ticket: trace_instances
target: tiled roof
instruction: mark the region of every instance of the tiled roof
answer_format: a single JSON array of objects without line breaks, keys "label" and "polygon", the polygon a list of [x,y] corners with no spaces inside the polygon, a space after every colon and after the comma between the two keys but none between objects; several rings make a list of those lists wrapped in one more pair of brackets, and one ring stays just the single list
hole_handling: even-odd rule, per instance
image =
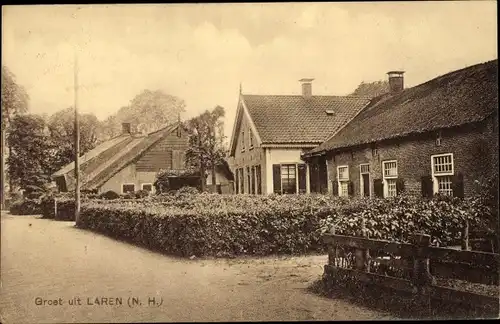
[{"label": "tiled roof", "polygon": [[[292,143],[321,143],[336,132],[351,119],[364,107],[370,102],[368,98],[349,96],[313,96],[307,99],[301,95],[257,95],[243,94],[243,100],[264,144],[271,143],[287,144]],[[328,110],[332,114],[326,114]]]},{"label": "tiled roof", "polygon": [[309,153],[316,153],[351,146],[365,144],[402,136],[456,126],[482,120],[498,110],[498,59],[449,73],[417,86],[407,89],[396,95],[384,95],[377,98],[334,136],[314,149]]},{"label": "tiled roof", "polygon": [[[85,190],[96,189],[125,167],[141,156],[146,151],[165,136],[177,128],[180,123],[175,123],[157,131],[144,136],[122,135],[120,137],[107,141],[85,154],[81,159],[81,176],[82,184],[81,188]],[[65,175],[67,180],[67,189],[71,191],[74,187],[74,163],[70,163],[54,174],[53,177]]]}]

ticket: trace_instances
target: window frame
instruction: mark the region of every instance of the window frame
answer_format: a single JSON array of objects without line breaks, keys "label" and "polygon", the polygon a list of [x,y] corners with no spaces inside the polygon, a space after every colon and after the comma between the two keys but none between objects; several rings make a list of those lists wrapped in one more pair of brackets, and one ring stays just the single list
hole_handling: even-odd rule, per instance
[{"label": "window frame", "polygon": [[[350,178],[349,169],[349,165],[340,165],[338,166],[337,167],[337,176],[338,196],[341,197],[348,197],[349,195],[349,184]],[[345,168],[346,170],[347,178],[340,178],[340,169],[344,169]],[[342,186],[345,182],[347,186],[345,194],[342,193],[344,192]]]},{"label": "window frame", "polygon": [[[453,153],[442,153],[440,154],[431,155],[431,175],[433,183],[433,195],[439,193],[439,178],[450,177],[455,176],[454,157]],[[435,174],[435,158],[444,157],[446,156],[450,156],[451,158],[451,171],[440,173]],[[451,191],[451,196],[453,196],[453,191]],[[453,181],[451,185],[453,189]]]},{"label": "window frame", "polygon": [[131,192],[130,191],[125,192],[124,190],[124,186],[133,186],[133,190],[132,192],[135,192],[135,183],[122,183],[121,186],[121,192],[122,194],[126,194],[127,192]]},{"label": "window frame", "polygon": [[[281,190],[281,194],[297,194],[299,193],[298,186],[298,170],[297,163],[280,163],[280,174]],[[283,172],[283,167],[288,167],[290,171],[290,169],[293,165],[294,175],[294,182],[295,192],[291,193],[284,193],[283,187],[283,179],[284,181],[282,170]],[[286,182],[289,182],[290,178],[289,176],[285,179],[289,180]]]},{"label": "window frame", "polygon": [[148,192],[153,193],[154,191],[154,187],[152,183],[141,183],[141,190],[145,190],[144,187],[144,185],[150,185],[151,187],[151,191]]},{"label": "window frame", "polygon": [[[368,174],[369,183],[371,183],[371,177],[370,173],[371,169],[370,167],[370,163],[362,163],[360,164],[359,164],[360,184],[360,196],[365,197],[364,194],[364,187],[363,176],[364,174]],[[373,186],[369,185],[369,196],[367,197],[371,197],[372,195],[372,187]],[[368,166],[368,171],[363,172],[362,169],[363,166]]]},{"label": "window frame", "polygon": [[[399,169],[397,161],[397,160],[392,159],[394,160],[386,160],[382,161],[382,168],[383,188],[383,192],[384,198],[393,197],[397,196],[397,189],[395,189],[395,195],[389,195],[389,182],[394,182],[394,186],[396,187],[396,183],[399,175]],[[396,173],[395,171],[396,175],[386,175],[386,171],[385,173],[386,168],[385,165],[390,163],[395,163],[396,165],[396,169],[395,167]]]}]

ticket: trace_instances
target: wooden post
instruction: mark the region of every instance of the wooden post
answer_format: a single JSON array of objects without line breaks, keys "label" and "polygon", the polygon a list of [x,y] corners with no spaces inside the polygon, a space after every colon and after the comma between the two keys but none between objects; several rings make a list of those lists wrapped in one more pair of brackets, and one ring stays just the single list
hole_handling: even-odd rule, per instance
[{"label": "wooden post", "polygon": [[[8,117],[6,116],[2,116],[1,134],[1,153],[0,170],[1,174],[0,185],[1,189],[0,187],[1,210],[6,209],[5,200],[5,177],[6,173],[5,166],[5,156],[6,152],[5,148],[6,142],[6,123],[3,119]],[[3,115],[3,109],[2,111],[2,115]]]},{"label": "wooden post", "polygon": [[462,250],[470,250],[469,241],[469,222],[467,216],[466,217],[464,221],[464,227],[462,233]]},{"label": "wooden post", "polygon": [[416,287],[415,292],[417,293],[416,300],[422,306],[424,311],[430,315],[431,308],[430,297],[430,287],[436,283],[435,278],[430,274],[429,260],[426,251],[430,245],[430,235],[422,234],[414,234],[412,242],[415,246],[414,262],[413,269],[413,285]]},{"label": "wooden post", "polygon": [[[328,261],[329,265],[336,266],[337,266],[337,247],[334,245],[329,245],[328,248],[328,255],[329,259]],[[331,235],[335,235],[335,226],[332,226],[329,231],[329,232]]]},{"label": "wooden post", "polygon": [[57,219],[57,198],[54,198],[54,219]]}]

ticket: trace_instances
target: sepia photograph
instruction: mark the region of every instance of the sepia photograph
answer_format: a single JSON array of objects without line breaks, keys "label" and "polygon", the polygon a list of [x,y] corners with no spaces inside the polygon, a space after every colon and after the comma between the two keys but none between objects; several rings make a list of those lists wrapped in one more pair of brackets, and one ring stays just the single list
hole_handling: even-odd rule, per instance
[{"label": "sepia photograph", "polygon": [[408,320],[496,319],[500,317],[500,263],[497,9],[497,0],[425,1],[112,4],[2,5],[0,323],[96,323]]}]

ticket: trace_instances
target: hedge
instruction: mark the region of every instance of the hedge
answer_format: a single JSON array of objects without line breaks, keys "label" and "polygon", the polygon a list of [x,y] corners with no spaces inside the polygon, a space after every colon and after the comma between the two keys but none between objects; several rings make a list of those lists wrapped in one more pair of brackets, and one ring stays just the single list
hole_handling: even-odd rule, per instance
[{"label": "hedge", "polygon": [[12,202],[9,207],[9,210],[10,214],[15,215],[35,215],[40,214],[42,213],[39,199],[30,199],[24,198],[24,199]]},{"label": "hedge", "polygon": [[74,221],[74,217],[75,207],[74,200],[67,198],[57,198],[57,215],[55,215],[54,197],[44,197],[41,202],[41,209],[42,217],[52,219],[70,221]]},{"label": "hedge", "polygon": [[455,244],[459,239],[465,217],[469,217],[471,227],[486,227],[478,216],[488,211],[482,206],[458,199],[438,198],[430,200],[401,196],[390,199],[345,199],[336,197],[315,195],[287,195],[277,196],[223,195],[202,193],[198,195],[166,195],[144,200],[103,202],[90,201],[83,204],[78,226],[100,232],[113,237],[129,241],[171,254],[181,256],[230,256],[241,255],[300,254],[314,252],[324,252],[324,246],[320,239],[323,233],[334,225],[338,234],[351,235],[360,235],[363,221],[369,237],[407,242],[414,232],[430,234],[434,244],[444,245]]}]

